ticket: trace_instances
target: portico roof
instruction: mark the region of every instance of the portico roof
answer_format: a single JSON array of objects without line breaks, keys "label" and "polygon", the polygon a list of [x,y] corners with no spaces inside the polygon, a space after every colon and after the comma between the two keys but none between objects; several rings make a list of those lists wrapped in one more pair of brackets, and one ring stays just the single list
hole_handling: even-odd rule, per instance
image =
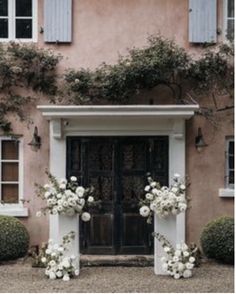
[{"label": "portico roof", "polygon": [[174,118],[180,118],[187,119],[194,115],[194,112],[199,109],[199,105],[196,104],[192,105],[88,105],[84,106],[66,105],[41,105],[37,107],[42,113],[42,115],[48,119],[55,119],[62,118],[69,119],[83,117],[93,118],[98,117],[143,117],[149,117]]}]

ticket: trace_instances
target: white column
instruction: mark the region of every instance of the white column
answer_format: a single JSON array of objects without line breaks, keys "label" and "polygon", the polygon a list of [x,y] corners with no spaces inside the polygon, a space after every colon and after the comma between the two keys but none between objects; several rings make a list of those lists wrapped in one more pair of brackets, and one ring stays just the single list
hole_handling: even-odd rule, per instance
[{"label": "white column", "polygon": [[[75,255],[75,256],[79,255],[79,215],[72,216],[74,217],[59,215],[50,215],[49,220],[49,231],[50,237],[56,242],[60,244],[62,243],[63,237],[71,231],[75,232],[75,238],[70,245],[68,253],[70,255]],[[66,141],[60,132],[59,124],[58,120],[52,121],[50,123],[50,172],[58,179],[66,177]],[[77,262],[79,268],[79,258]]]},{"label": "white column", "polygon": [[[183,119],[181,120],[176,120],[173,124],[173,130],[169,137],[169,185],[171,185],[171,181],[175,173],[180,174],[181,178],[185,178],[185,120]],[[155,214],[154,219],[154,228],[155,232],[162,234],[171,242],[174,247],[178,243],[185,240],[185,213],[182,213],[176,216],[171,216],[165,219],[160,219]],[[154,244],[154,271],[156,275],[166,274],[161,267],[161,257],[166,255],[165,254],[159,241],[155,237]]]}]

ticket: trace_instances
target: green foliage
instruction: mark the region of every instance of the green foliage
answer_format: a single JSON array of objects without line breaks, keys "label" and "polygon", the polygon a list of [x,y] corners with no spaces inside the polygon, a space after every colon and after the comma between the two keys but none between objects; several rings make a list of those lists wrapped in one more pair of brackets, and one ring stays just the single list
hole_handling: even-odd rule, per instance
[{"label": "green foliage", "polygon": [[203,252],[209,258],[213,258],[221,262],[225,263],[234,264],[234,219],[231,217],[221,217],[212,221],[207,224],[202,232],[200,240]]},{"label": "green foliage", "polygon": [[230,95],[233,90],[233,65],[232,61],[233,57],[233,44],[227,44],[222,45],[217,49],[205,49],[203,55],[196,60],[189,56],[185,50],[177,46],[174,42],[158,36],[149,38],[147,47],[140,49],[134,49],[130,50],[128,56],[119,58],[117,64],[113,65],[108,65],[104,63],[93,71],[86,69],[76,70],[70,70],[66,73],[65,78],[71,103],[94,102],[101,100],[107,101],[111,103],[127,103],[130,98],[144,89],[152,89],[161,84],[177,88],[179,93],[177,97],[177,102],[181,102],[182,88],[187,86],[197,92],[206,92],[222,89],[227,90]]},{"label": "green foliage", "polygon": [[26,255],[28,250],[29,244],[29,235],[25,227],[20,221],[13,217],[7,216],[0,216],[0,261],[9,260],[13,260]]},{"label": "green foliage", "polygon": [[176,71],[180,74],[184,73],[188,65],[188,57],[184,49],[180,48],[172,41],[164,39],[161,37],[151,37],[147,47],[142,49],[131,49],[127,57],[120,57],[116,65],[108,65],[104,63],[94,71],[82,69],[78,71],[72,70],[68,71],[64,78],[68,84],[69,92],[74,103],[79,103],[82,101],[95,101],[99,99],[104,99],[111,102],[120,102],[125,103],[133,95],[144,89],[151,89],[160,84],[171,83],[176,83]]},{"label": "green foliage", "polygon": [[60,58],[59,56],[55,56],[49,51],[38,48],[32,45],[23,45],[14,43],[10,43],[9,45],[0,47],[0,128],[6,133],[11,132],[11,125],[7,118],[7,113],[15,113],[22,119],[26,118],[23,108],[26,104],[35,102],[35,97],[25,96],[22,94],[22,90],[31,90],[35,92],[40,92],[48,96],[50,100],[54,100],[54,96],[57,92],[57,88],[56,83],[57,83],[56,68]]}]

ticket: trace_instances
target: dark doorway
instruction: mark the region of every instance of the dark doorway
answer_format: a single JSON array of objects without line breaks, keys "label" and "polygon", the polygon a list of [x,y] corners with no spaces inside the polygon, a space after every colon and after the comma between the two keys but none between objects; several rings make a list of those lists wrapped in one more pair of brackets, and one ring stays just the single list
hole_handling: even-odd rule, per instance
[{"label": "dark doorway", "polygon": [[73,175],[78,177],[81,183],[85,186],[93,185],[95,188],[95,196],[102,200],[102,209],[94,209],[90,223],[80,223],[81,248],[81,252],[87,254],[151,254],[153,251],[153,243],[151,233],[153,230],[153,225],[146,224],[146,220],[139,215],[139,209],[138,204],[139,200],[144,194],[144,187],[147,183],[146,177],[146,173],[150,172],[152,176],[164,185],[168,184],[168,136],[160,136],[156,137],[67,137],[67,176],[69,177]]}]

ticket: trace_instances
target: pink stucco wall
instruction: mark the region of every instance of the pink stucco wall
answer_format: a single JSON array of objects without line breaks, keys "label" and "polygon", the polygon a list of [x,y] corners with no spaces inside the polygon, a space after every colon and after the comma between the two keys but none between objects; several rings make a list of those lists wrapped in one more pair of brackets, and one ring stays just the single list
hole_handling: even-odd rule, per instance
[{"label": "pink stucco wall", "polygon": [[[113,63],[117,60],[118,54],[126,54],[127,48],[144,46],[148,35],[159,33],[168,38],[174,39],[179,45],[196,52],[200,51],[199,47],[190,46],[188,42],[188,0],[98,0],[74,0],[73,11],[73,43],[66,45],[44,44],[42,34],[38,34],[38,46],[49,48],[64,56],[60,64],[61,70],[70,67],[85,67],[94,68],[103,62]],[[189,193],[192,199],[191,203],[192,207],[187,214],[187,235],[188,241],[198,241],[200,232],[204,224],[215,217],[227,214],[233,215],[233,199],[219,199],[218,189],[224,187],[225,145],[225,136],[233,134],[232,110],[218,114],[219,126],[216,130],[207,121],[200,117],[195,117],[187,123],[187,146],[186,150],[187,160],[187,173],[190,178],[191,185],[189,189]],[[48,218],[35,218],[35,213],[40,207],[42,203],[35,195],[34,183],[44,183],[46,178],[44,172],[49,162],[48,122],[44,120],[36,108],[32,107],[29,113],[38,127],[42,141],[42,148],[36,153],[30,150],[27,144],[31,139],[33,127],[27,128],[25,124],[14,121],[14,131],[24,135],[24,197],[31,201],[28,205],[30,214],[28,218],[23,219],[30,231],[32,244],[38,244],[42,241],[46,241],[48,237]],[[198,126],[201,126],[206,140],[209,145],[201,154],[195,151],[194,141]],[[39,20],[39,29],[43,24],[43,0],[40,0],[38,12]],[[222,28],[222,1],[220,0],[218,12],[219,17],[218,26]]]}]

